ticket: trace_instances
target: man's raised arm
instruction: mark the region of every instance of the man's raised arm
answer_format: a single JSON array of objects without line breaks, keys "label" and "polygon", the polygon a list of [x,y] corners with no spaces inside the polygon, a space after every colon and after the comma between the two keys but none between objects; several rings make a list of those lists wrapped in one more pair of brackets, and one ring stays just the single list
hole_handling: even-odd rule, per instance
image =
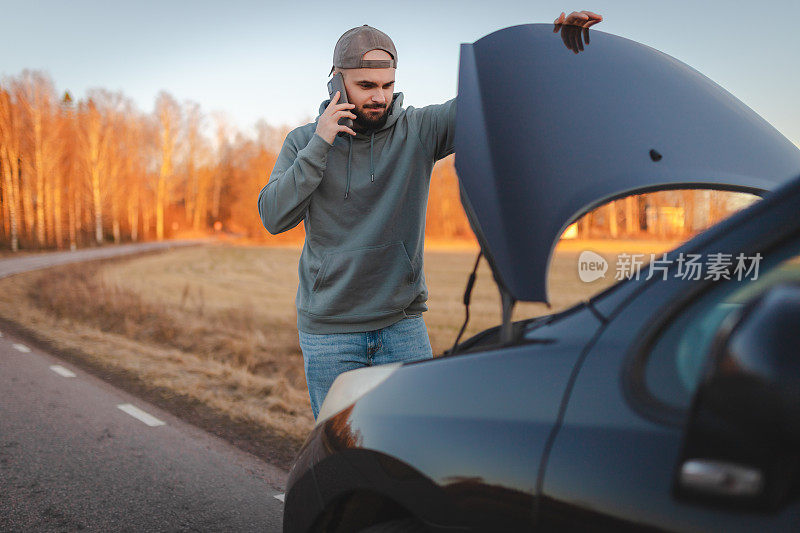
[{"label": "man's raised arm", "polygon": [[420,141],[432,159],[436,161],[454,153],[456,105],[456,99],[454,98],[441,104],[436,104],[423,107],[414,111],[413,115],[418,122]]},{"label": "man's raised arm", "polygon": [[[420,140],[434,160],[438,160],[455,152],[454,139],[456,108],[456,99],[452,99],[444,103],[427,106],[416,110],[415,114],[419,124]],[[563,12],[554,21],[555,27],[554,31],[558,31],[562,25],[578,26],[587,29],[603,20],[602,16],[589,11],[576,11],[567,15]]]}]

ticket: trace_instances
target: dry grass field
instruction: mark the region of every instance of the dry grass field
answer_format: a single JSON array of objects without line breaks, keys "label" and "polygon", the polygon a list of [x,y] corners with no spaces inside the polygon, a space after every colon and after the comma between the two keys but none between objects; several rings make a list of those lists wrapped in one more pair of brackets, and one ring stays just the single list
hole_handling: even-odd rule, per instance
[{"label": "dry grass field", "polygon": [[[295,296],[300,249],[214,245],[182,249],[96,264],[80,264],[20,275],[0,281],[0,316],[36,332],[56,348],[76,352],[104,367],[126,372],[160,389],[202,404],[232,420],[256,425],[299,445],[313,424],[296,329]],[[670,247],[669,243],[611,243],[598,241],[560,244],[551,266],[549,288],[553,309],[540,304],[518,304],[513,317],[517,320],[563,309],[614,283],[614,259],[618,252],[654,251]],[[430,296],[425,317],[435,355],[450,347],[464,319],[463,290],[478,250],[426,251],[425,267]],[[482,260],[472,298],[470,323],[464,338],[501,322],[499,297],[487,264]],[[583,249],[591,249],[606,257],[611,266],[606,279],[584,284],[577,276],[577,256]]]}]

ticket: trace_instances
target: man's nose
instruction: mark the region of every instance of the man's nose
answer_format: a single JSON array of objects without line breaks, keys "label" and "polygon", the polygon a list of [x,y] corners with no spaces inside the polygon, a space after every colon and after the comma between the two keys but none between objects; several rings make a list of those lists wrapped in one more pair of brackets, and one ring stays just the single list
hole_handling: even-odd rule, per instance
[{"label": "man's nose", "polygon": [[372,101],[376,103],[382,103],[386,101],[386,99],[383,93],[384,92],[380,90],[373,93],[372,97]]}]

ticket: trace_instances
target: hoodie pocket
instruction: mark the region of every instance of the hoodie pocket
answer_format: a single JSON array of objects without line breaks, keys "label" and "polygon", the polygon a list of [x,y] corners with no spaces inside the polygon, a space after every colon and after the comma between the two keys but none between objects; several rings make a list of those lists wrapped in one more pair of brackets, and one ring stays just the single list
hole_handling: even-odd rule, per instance
[{"label": "hoodie pocket", "polygon": [[416,280],[409,257],[402,242],[398,241],[390,244],[346,250],[328,254],[324,258],[309,299],[308,312],[320,316],[376,316],[388,314],[405,309],[416,296],[415,292]]}]

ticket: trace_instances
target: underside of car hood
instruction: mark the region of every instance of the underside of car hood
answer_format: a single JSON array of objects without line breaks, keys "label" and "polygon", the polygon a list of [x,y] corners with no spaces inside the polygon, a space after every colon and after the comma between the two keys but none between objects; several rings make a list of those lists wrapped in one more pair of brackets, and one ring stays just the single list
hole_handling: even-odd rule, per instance
[{"label": "underside of car hood", "polygon": [[[800,174],[800,151],[765,120],[717,84],[685,64],[654,49],[611,34],[590,30],[590,41],[578,55],[564,45],[568,39],[547,23],[508,27],[461,47],[455,143],[455,163],[465,210],[501,289],[516,301],[547,301],[547,268],[555,245],[566,227],[587,212],[608,201],[631,194],[674,188],[708,188],[737,190],[761,194]],[[562,32],[582,32],[578,27],[562,27]]]}]

